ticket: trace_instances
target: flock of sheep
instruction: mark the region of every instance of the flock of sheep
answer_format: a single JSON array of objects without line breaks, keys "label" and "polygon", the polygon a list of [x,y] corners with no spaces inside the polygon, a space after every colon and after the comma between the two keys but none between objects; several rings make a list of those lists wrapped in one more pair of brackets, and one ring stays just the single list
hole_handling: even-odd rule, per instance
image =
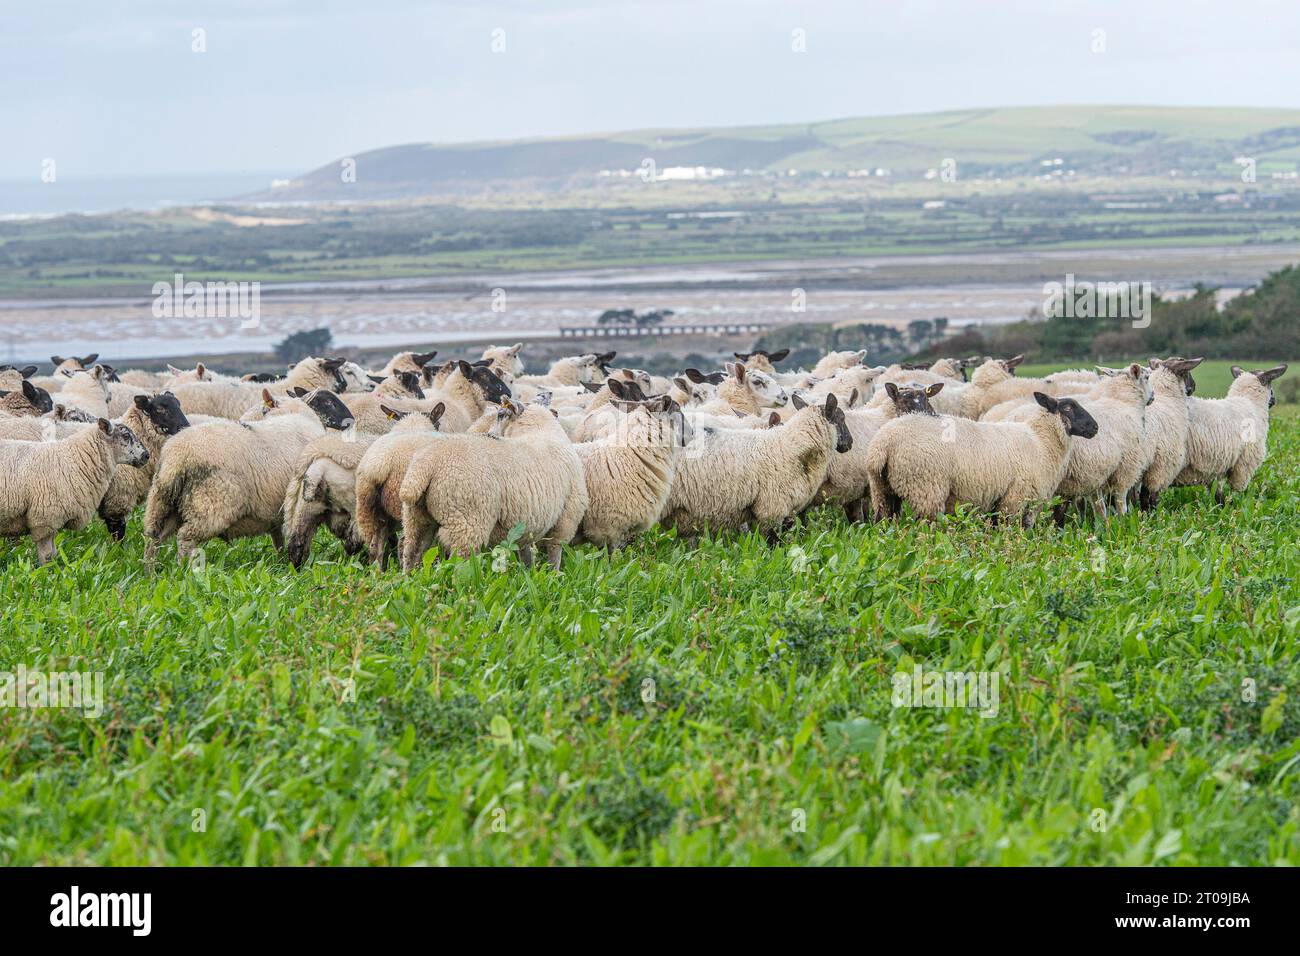
[{"label": "flock of sheep", "polygon": [[57,531],[84,529],[97,513],[120,541],[132,511],[143,503],[146,562],[173,536],[182,562],[210,539],[268,534],[296,567],[307,559],[318,528],[325,524],[351,554],[366,552],[380,567],[396,552],[404,569],[416,566],[435,541],[444,552],[467,556],[488,549],[518,529],[519,557],[530,565],[537,545],[558,568],[563,545],[588,542],[614,550],[658,523],[692,540],[701,532],[753,528],[773,536],[808,507],[829,503],[843,507],[850,520],[893,519],[905,504],[925,519],[964,505],[1027,525],[1053,500],[1058,523],[1072,504],[1123,513],[1134,503],[1147,511],[1171,485],[1209,485],[1222,503],[1221,481],[1242,491],[1265,457],[1273,381],[1287,369],[1233,370],[1234,380],[1225,399],[1197,399],[1192,371],[1202,360],[1177,358],[1028,379],[1015,374],[1021,359],[941,360],[928,367],[864,365],[865,352],[828,353],[810,372],[777,372],[788,351],[741,353],[719,373],[688,369],[672,379],[612,365],[615,352],[564,357],[542,375],[526,375],[519,344],[485,349],[480,359],[434,363],[435,353],[401,352],[373,373],[340,358],[305,358],[282,376],[222,376],[204,368],[120,372],[95,359],[54,357],[52,376],[0,365],[0,536],[32,536],[41,565],[53,558]]}]

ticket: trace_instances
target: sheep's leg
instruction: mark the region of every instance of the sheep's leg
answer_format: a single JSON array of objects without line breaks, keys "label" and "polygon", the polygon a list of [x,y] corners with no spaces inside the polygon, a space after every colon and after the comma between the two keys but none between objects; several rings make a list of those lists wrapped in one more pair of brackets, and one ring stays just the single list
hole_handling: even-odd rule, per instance
[{"label": "sheep's leg", "polygon": [[1221,484],[1217,479],[1209,484],[1210,486],[1214,501],[1220,507],[1224,506],[1226,502],[1226,497]]},{"label": "sheep's leg", "polygon": [[1143,512],[1148,512],[1154,509],[1154,497],[1149,487],[1144,482],[1140,487],[1138,494],[1138,507]]},{"label": "sheep's leg", "polygon": [[1052,516],[1055,523],[1058,528],[1063,528],[1065,525],[1069,506],[1068,502],[1062,501],[1055,504],[1052,509]]},{"label": "sheep's leg", "polygon": [[1108,497],[1104,491],[1098,493],[1094,501],[1094,505],[1095,515],[1103,521],[1107,520],[1109,516],[1106,499]]},{"label": "sheep's leg", "polygon": [[547,548],[547,559],[552,569],[557,571],[561,568],[562,548],[562,544],[555,542],[550,542]]},{"label": "sheep's leg", "polygon": [[1227,480],[1229,487],[1233,492],[1240,493],[1246,489],[1253,474],[1253,469],[1248,465],[1240,461],[1227,472]]},{"label": "sheep's leg", "polygon": [[36,549],[37,559],[37,565],[45,565],[53,558],[55,550],[55,532],[51,531],[47,533],[33,535]]},{"label": "sheep's leg", "polygon": [[282,529],[278,526],[272,528],[269,533],[274,547],[278,551],[283,550],[285,541]]},{"label": "sheep's leg", "polygon": [[528,542],[521,542],[518,546],[518,557],[522,565],[527,568],[531,568],[534,563],[534,553],[532,544]]},{"label": "sheep's leg", "polygon": [[401,565],[404,570],[409,572],[417,566],[430,546],[437,528],[423,507],[404,503],[402,519],[403,529],[403,539],[401,547]]}]

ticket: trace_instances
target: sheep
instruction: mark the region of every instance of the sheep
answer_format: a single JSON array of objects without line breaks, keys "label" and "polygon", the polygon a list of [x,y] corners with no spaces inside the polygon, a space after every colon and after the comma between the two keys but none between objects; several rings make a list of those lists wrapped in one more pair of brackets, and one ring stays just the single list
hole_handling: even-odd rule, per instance
[{"label": "sheep", "polygon": [[357,431],[371,435],[385,434],[392,426],[394,419],[383,411],[385,405],[401,409],[404,401],[419,402],[425,401],[426,397],[420,385],[421,376],[416,373],[402,371],[391,374],[380,382],[374,391],[369,393],[343,395],[342,399],[354,417]]},{"label": "sheep", "polygon": [[37,366],[31,365],[21,369],[8,365],[0,365],[0,390],[7,391],[21,390],[23,380],[29,379],[37,370]]},{"label": "sheep", "polygon": [[525,368],[524,363],[520,356],[523,347],[523,343],[517,343],[512,346],[506,347],[492,345],[482,351],[480,359],[490,360],[492,369],[501,377],[503,372],[512,378],[516,378],[524,374]]},{"label": "sheep", "polygon": [[867,349],[855,351],[840,351],[827,353],[819,360],[811,371],[812,376],[819,379],[831,377],[838,370],[852,367],[863,363],[867,355]]},{"label": "sheep", "polygon": [[736,413],[746,415],[758,415],[762,408],[782,407],[789,401],[787,390],[780,385],[767,373],[749,371],[743,362],[725,364],[728,376],[719,386],[717,399],[700,407],[701,411],[712,414]]},{"label": "sheep", "polygon": [[533,544],[543,545],[552,568],[559,569],[562,546],[572,540],[589,505],[582,462],[552,412],[537,405],[521,406],[506,398],[500,405],[508,420],[501,440],[482,435],[452,435],[428,445],[413,457],[401,485],[403,536],[402,567],[409,571],[416,567],[436,536],[444,551],[466,557],[502,541],[515,525],[523,524],[523,534],[518,543],[521,562],[530,567]]},{"label": "sheep", "polygon": [[995,406],[1012,399],[1032,396],[1035,391],[1058,397],[1087,388],[1097,382],[1095,374],[1089,382],[1072,376],[1059,376],[1052,382],[1042,378],[1015,378],[1014,369],[1023,360],[1023,356],[1017,356],[1012,359],[1001,362],[991,360],[977,369],[964,396],[964,417],[981,418]]},{"label": "sheep", "polygon": [[149,458],[149,453],[129,428],[99,418],[95,426],[62,440],[34,442],[0,441],[0,537],[18,537],[30,534],[35,543],[38,565],[44,565],[53,557],[56,533],[62,529],[81,530],[88,525],[104,497],[117,465],[143,465]]},{"label": "sheep", "polygon": [[[365,544],[371,561],[381,569],[386,565],[388,549],[393,537],[394,526],[402,519],[401,484],[413,457],[429,443],[442,440],[441,421],[446,410],[445,404],[439,403],[428,413],[403,413],[395,409],[390,410],[396,422],[388,433],[374,440],[362,456],[355,470],[353,518],[361,541]],[[494,412],[490,419],[495,422]]]},{"label": "sheep", "polygon": [[693,432],[676,402],[664,395],[645,401],[618,401],[614,405],[623,417],[617,433],[598,440],[575,445],[587,488],[588,502],[575,543],[587,541],[612,551],[621,547],[632,537],[654,526],[660,519],[668,500],[680,448],[690,441]]},{"label": "sheep", "polygon": [[147,499],[144,530],[146,536],[145,563],[152,567],[159,546],[174,535],[177,540],[177,558],[186,563],[197,548],[212,538],[231,539],[269,533],[277,549],[283,546],[282,523],[285,492],[303,447],[326,432],[321,415],[337,421],[340,405],[336,396],[318,389],[305,398],[280,402],[265,391],[261,420],[245,422],[220,422],[183,430],[165,444]]},{"label": "sheep", "polygon": [[[1121,370],[1097,366],[1103,381],[1085,397],[1076,399],[1097,424],[1098,434],[1095,440],[1073,445],[1055,494],[1066,500],[1056,507],[1054,514],[1057,523],[1063,526],[1069,502],[1093,501],[1103,519],[1111,506],[1121,515],[1126,513],[1129,492],[1138,484],[1150,458],[1145,429],[1145,411],[1150,395],[1150,369],[1135,363]],[[1013,412],[1006,420],[1025,422],[1040,414],[1037,404],[1029,404]]]},{"label": "sheep", "polygon": [[[871,440],[886,422],[905,414],[921,414],[936,415],[929,401],[944,388],[944,383],[920,384],[900,387],[891,381],[884,386],[890,402],[880,407],[844,410],[844,420],[853,442],[850,452],[831,456],[826,477],[812,504],[836,503],[842,506],[849,521],[865,520],[868,480],[867,455]],[[793,402],[802,408],[803,398],[797,393]]]},{"label": "sheep", "polygon": [[404,411],[428,411],[438,402],[444,403],[445,410],[439,429],[446,432],[465,432],[484,412],[488,404],[495,403],[512,394],[511,389],[490,368],[461,360],[444,366],[431,376],[429,366],[424,369],[424,383],[425,398],[423,402],[395,401],[388,403],[394,408]]},{"label": "sheep", "polygon": [[66,406],[76,408],[99,417],[111,417],[110,402],[112,391],[111,379],[112,373],[103,365],[96,365],[87,371],[79,371],[71,373],[59,393],[60,402]]},{"label": "sheep", "polygon": [[662,523],[692,538],[705,529],[722,530],[752,527],[774,539],[779,526],[808,507],[826,479],[831,455],[849,452],[853,442],[835,395],[830,395],[823,406],[810,405],[796,412],[789,421],[778,427],[749,430],[702,428],[680,457]]},{"label": "sheep", "polygon": [[1188,398],[1188,463],[1173,483],[1180,486],[1205,485],[1211,489],[1217,503],[1222,505],[1226,497],[1218,482],[1225,478],[1232,491],[1243,492],[1266,455],[1270,408],[1275,404],[1272,382],[1286,372],[1288,366],[1284,364],[1265,370],[1247,371],[1238,366],[1231,366],[1233,380],[1225,399]]},{"label": "sheep", "polygon": [[324,523],[341,542],[347,555],[357,554],[364,546],[355,523],[355,472],[362,458],[377,437],[350,430],[344,433],[330,432],[308,444],[300,454],[286,491],[283,509],[283,535],[286,545],[286,556],[293,567],[300,568],[309,556],[316,531]]},{"label": "sheep", "polygon": [[553,363],[549,371],[544,375],[522,375],[517,377],[515,382],[520,388],[519,397],[525,401],[531,398],[532,390],[561,385],[577,386],[592,382],[603,381],[605,374],[604,370],[618,353],[612,351],[607,353],[597,354],[590,353],[562,358]]},{"label": "sheep", "polygon": [[47,391],[33,384],[30,380],[24,379],[20,388],[12,391],[0,391],[0,419],[8,417],[35,417],[47,414],[53,411],[54,405],[50,395]]},{"label": "sheep", "polygon": [[607,437],[617,431],[622,426],[623,416],[616,406],[616,402],[642,402],[648,397],[637,383],[610,376],[593,395],[582,416],[576,423],[569,425],[564,415],[559,416],[574,443],[583,443]]},{"label": "sheep", "polygon": [[1146,427],[1150,459],[1144,471],[1140,485],[1139,506],[1142,511],[1154,510],[1161,494],[1172,484],[1188,463],[1189,399],[1196,387],[1191,373],[1205,358],[1184,359],[1176,356],[1162,360],[1154,357],[1149,360],[1153,400],[1146,410]]},{"label": "sheep", "polygon": [[771,352],[758,350],[748,353],[732,353],[739,362],[745,363],[748,369],[755,372],[761,372],[769,376],[779,384],[791,388],[805,388],[814,384],[816,380],[814,376],[806,372],[781,373],[775,369],[775,363],[782,361],[789,356],[790,349],[786,348]]},{"label": "sheep", "polygon": [[410,372],[418,375],[438,354],[437,349],[426,353],[419,353],[408,351],[400,352],[394,355],[378,373],[380,379],[386,378],[397,372]]},{"label": "sheep", "polygon": [[98,509],[98,513],[113,538],[119,542],[125,539],[127,520],[136,507],[145,501],[163,446],[169,439],[190,425],[174,396],[166,392],[156,397],[136,396],[131,407],[122,417],[120,423],[131,430],[149,454],[148,461],[138,465],[120,465],[115,471]]},{"label": "sheep", "polygon": [[883,366],[868,367],[859,365],[837,371],[831,378],[816,382],[803,391],[806,399],[817,403],[830,394],[835,394],[843,406],[851,407],[857,402],[850,403],[848,398],[856,392],[860,398],[871,399],[878,388],[884,384],[882,377],[885,371]]},{"label": "sheep", "polygon": [[929,520],[961,503],[973,504],[982,512],[995,512],[1008,517],[1019,516],[1026,527],[1032,525],[1036,516],[1031,504],[1052,498],[1066,467],[1073,437],[1091,438],[1097,434],[1097,423],[1074,399],[1057,399],[1040,392],[1034,396],[1041,409],[1029,422],[986,423],[948,416],[907,415],[884,424],[870,443],[867,466],[873,517],[878,521],[896,516],[905,500],[917,514]]}]

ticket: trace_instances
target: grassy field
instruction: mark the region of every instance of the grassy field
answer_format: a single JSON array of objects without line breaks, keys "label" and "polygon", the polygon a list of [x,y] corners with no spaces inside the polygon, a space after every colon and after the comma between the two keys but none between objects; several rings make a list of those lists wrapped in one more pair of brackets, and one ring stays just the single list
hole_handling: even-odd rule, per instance
[{"label": "grassy field", "polygon": [[[562,573],[523,569],[509,552],[426,565],[418,574],[375,573],[321,538],[314,562],[295,574],[265,539],[208,547],[205,570],[142,571],[138,518],[123,549],[98,528],[61,537],[62,558],[36,570],[30,541],[0,543],[0,669],[104,671],[104,713],[97,720],[60,710],[0,709],[0,864],[414,864],[418,863],[831,864],[1300,864],[1300,512],[1300,413],[1278,406],[1267,461],[1248,491],[1219,509],[1203,489],[1168,493],[1157,514],[1022,532],[964,516],[931,525],[847,526],[838,514],[817,513],[773,549],[755,535],[705,542],[695,552],[657,532],[610,560],[589,548],[568,553]],[[929,671],[996,671],[1001,691],[997,713],[893,706],[892,677],[919,664]],[[1203,395],[1223,393],[1218,367],[1201,375]]]}]

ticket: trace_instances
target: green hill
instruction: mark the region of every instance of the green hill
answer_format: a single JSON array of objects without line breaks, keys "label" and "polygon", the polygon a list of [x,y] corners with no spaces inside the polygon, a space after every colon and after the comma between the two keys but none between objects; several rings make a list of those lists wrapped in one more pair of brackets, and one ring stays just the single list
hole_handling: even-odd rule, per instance
[{"label": "green hill", "polygon": [[659,170],[675,166],[720,167],[729,170],[831,172],[884,168],[896,176],[913,177],[951,157],[959,164],[963,175],[1026,176],[1041,173],[1045,162],[1061,159],[1057,167],[1095,175],[1165,175],[1173,168],[1186,174],[1236,176],[1238,155],[1256,158],[1261,180],[1274,171],[1295,170],[1300,159],[1300,110],[1130,106],[1062,106],[968,110],[923,114],[830,120],[805,124],[682,130],[663,129],[505,142],[400,145],[357,153],[357,182],[343,183],[338,160],[308,173],[290,185],[256,197],[269,199],[394,198],[479,189],[490,182],[557,186],[610,169],[636,170],[649,157]]}]

